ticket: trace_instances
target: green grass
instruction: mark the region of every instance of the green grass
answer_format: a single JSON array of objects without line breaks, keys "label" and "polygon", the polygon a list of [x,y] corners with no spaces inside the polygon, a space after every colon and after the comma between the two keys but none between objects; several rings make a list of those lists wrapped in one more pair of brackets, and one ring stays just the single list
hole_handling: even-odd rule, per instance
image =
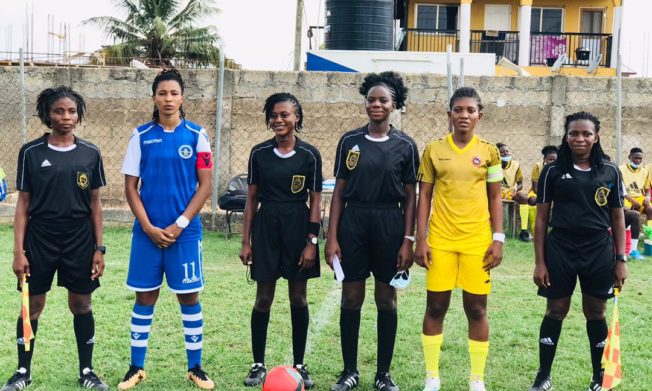
[{"label": "green grass", "polygon": [[[204,241],[206,289],[202,297],[205,323],[204,366],[221,390],[246,390],[241,384],[251,362],[249,322],[256,286],[246,284],[244,268],[237,257],[240,238],[225,239],[221,234],[207,233]],[[504,263],[494,273],[493,293],[490,297],[491,343],[486,375],[488,390],[524,390],[528,388],[538,365],[537,346],[538,329],[545,305],[544,299],[538,297],[531,279],[533,253],[531,244],[507,241]],[[94,294],[94,312],[96,320],[95,370],[114,388],[127,369],[129,361],[129,324],[134,295],[125,286],[131,231],[126,228],[106,228],[107,270],[100,289]],[[622,296],[620,307],[624,376],[622,390],[644,390],[652,383],[652,371],[648,370],[652,359],[652,301],[649,296],[652,285],[652,258],[645,262],[630,262],[630,276]],[[46,307],[41,319],[32,370],[34,382],[31,390],[76,390],[77,356],[71,316],[67,308],[65,289],[54,287],[49,294]],[[322,278],[310,281],[308,294],[311,314],[311,327],[306,358],[317,384],[317,390],[327,390],[341,368],[338,317],[339,288],[327,266],[322,266]],[[172,294],[164,287],[156,309],[147,362],[148,379],[138,390],[193,390],[184,379],[186,361],[179,308]],[[399,294],[399,327],[392,373],[403,391],[422,390],[424,371],[420,339],[422,318],[425,305],[424,272],[415,266],[412,286]],[[579,296],[575,294],[569,318],[565,322],[556,361],[552,370],[556,390],[586,390],[590,376],[589,350]],[[7,379],[15,368],[15,323],[19,308],[19,299],[11,269],[12,227],[0,225],[0,256],[4,270],[0,275],[0,341],[0,381]],[[445,325],[445,336],[441,360],[441,376],[445,390],[467,390],[468,364],[466,325],[459,291],[454,294]],[[292,364],[291,333],[286,282],[281,280],[272,310],[266,357],[268,367]],[[360,390],[371,390],[376,360],[376,315],[370,290],[363,311],[359,359],[362,382]]]}]

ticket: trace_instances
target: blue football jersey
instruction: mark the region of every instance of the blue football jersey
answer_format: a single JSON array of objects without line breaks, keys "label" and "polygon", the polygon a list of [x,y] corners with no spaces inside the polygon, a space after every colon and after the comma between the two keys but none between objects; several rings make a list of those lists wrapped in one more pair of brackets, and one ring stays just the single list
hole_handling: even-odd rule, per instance
[{"label": "blue football jersey", "polygon": [[[158,228],[165,228],[174,223],[179,216],[185,211],[196,191],[198,183],[197,170],[205,165],[197,160],[200,154],[204,156],[211,151],[210,144],[206,131],[200,126],[184,119],[173,131],[166,131],[160,124],[152,122],[137,127],[132,133],[122,170],[123,174],[140,177],[140,195],[150,222]],[[177,241],[197,240],[202,238],[202,229],[200,219],[197,215],[178,237]],[[134,237],[148,238],[142,229],[140,222],[136,219],[133,229]]]}]

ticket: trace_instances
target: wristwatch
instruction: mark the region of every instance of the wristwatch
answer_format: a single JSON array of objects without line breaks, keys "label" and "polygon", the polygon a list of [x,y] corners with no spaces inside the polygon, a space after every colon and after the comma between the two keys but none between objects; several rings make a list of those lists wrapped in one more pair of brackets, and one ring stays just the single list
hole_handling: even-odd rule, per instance
[{"label": "wristwatch", "polygon": [[102,245],[95,245],[94,248],[95,251],[98,251],[102,253],[103,255],[106,254],[106,246]]},{"label": "wristwatch", "polygon": [[316,237],[308,237],[307,239],[307,243],[310,244],[317,245],[318,243],[318,238]]},{"label": "wristwatch", "polygon": [[406,235],[405,237],[404,235],[404,239],[407,239],[411,241],[411,242],[415,242],[415,238],[416,240],[415,236]]},{"label": "wristwatch", "polygon": [[184,215],[180,215],[176,220],[175,222],[178,227],[184,229],[189,226],[189,220]]},{"label": "wristwatch", "polygon": [[622,262],[627,262],[627,256],[623,254],[617,254],[616,256],[616,260]]}]

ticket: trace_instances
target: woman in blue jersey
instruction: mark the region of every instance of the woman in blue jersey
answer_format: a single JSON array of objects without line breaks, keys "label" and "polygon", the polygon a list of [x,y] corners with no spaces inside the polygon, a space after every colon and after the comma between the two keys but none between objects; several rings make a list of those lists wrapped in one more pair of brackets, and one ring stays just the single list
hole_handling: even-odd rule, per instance
[{"label": "woman in blue jersey", "polygon": [[201,126],[186,120],[182,106],[183,102],[184,82],[179,72],[173,68],[159,72],[151,86],[155,105],[152,121],[134,129],[129,143],[122,170],[125,177],[125,191],[127,200],[136,218],[134,225],[127,286],[136,293],[131,322],[131,365],[118,388],[122,390],[130,389],[146,378],[144,367],[148,339],[156,303],[164,274],[170,290],[176,294],[180,303],[188,362],[187,378],[201,389],[214,389],[214,384],[201,367],[203,323],[199,294],[204,285],[202,269],[202,227],[198,214],[210,193],[211,185],[212,155],[207,133]]}]

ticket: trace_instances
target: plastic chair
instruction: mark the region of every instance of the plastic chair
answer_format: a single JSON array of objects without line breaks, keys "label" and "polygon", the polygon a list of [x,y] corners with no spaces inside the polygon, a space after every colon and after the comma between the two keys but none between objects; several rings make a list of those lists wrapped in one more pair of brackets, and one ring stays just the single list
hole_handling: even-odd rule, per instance
[{"label": "plastic chair", "polygon": [[240,174],[229,180],[226,192],[219,197],[218,202],[218,206],[222,209],[226,211],[227,239],[232,232],[231,225],[231,221],[234,214],[237,216],[238,212],[243,215],[247,197],[247,174]]}]

